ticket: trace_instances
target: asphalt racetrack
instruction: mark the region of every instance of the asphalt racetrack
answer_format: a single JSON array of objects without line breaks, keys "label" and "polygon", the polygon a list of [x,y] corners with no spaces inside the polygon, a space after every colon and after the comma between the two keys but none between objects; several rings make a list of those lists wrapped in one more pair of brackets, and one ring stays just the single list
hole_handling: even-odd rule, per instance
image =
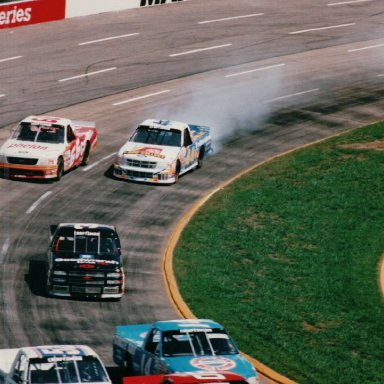
[{"label": "asphalt racetrack", "polygon": [[[59,183],[49,183],[0,180],[1,227],[0,236],[0,348],[59,343],[85,343],[96,349],[108,367],[112,365],[112,339],[116,325],[147,322],[177,318],[177,314],[167,295],[161,269],[161,262],[166,244],[178,220],[197,199],[221,183],[254,164],[289,150],[346,130],[384,119],[384,17],[381,0],[341,3],[313,0],[293,0],[284,2],[275,0],[191,0],[183,3],[110,13],[0,31],[0,140],[4,141],[14,123],[30,114],[48,113],[52,115],[96,122],[99,133],[99,145],[88,167],[81,167],[65,175]],[[126,294],[120,302],[85,301],[47,298],[44,293],[44,273],[50,225],[60,222],[97,222],[116,225],[122,241],[126,276]],[[215,153],[206,160],[203,168],[181,177],[177,184],[170,186],[145,185],[112,179],[109,172],[115,153],[141,120],[154,117],[204,124],[212,127]],[[252,356],[262,362],[263,356]]]}]

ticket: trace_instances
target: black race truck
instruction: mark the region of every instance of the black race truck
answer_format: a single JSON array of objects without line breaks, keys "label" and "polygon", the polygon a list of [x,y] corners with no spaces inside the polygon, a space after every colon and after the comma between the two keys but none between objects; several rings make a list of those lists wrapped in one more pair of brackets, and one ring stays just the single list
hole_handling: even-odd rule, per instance
[{"label": "black race truck", "polygon": [[120,239],[114,226],[100,224],[72,223],[62,223],[58,225],[52,225],[48,253],[47,293],[51,296],[95,298],[104,299],[119,299],[123,296],[125,282],[121,251]]}]

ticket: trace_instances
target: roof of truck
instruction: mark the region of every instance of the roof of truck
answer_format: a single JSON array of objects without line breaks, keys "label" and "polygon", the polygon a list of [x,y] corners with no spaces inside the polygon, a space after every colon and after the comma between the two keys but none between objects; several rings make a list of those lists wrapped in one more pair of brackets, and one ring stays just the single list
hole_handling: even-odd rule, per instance
[{"label": "roof of truck", "polygon": [[97,356],[96,352],[89,347],[85,345],[42,345],[44,346],[39,346],[25,347],[21,348],[26,354],[30,358],[35,358],[65,356]]},{"label": "roof of truck", "polygon": [[71,124],[72,121],[70,119],[66,118],[50,116],[40,115],[39,116],[35,115],[31,115],[23,119],[22,122],[28,123],[32,123],[44,125],[48,125],[55,124],[64,126],[70,124]]},{"label": "roof of truck", "polygon": [[155,327],[162,331],[166,331],[183,329],[188,330],[199,329],[197,330],[224,328],[220,324],[212,320],[206,319],[184,319],[180,320],[159,321],[154,323],[154,327]]},{"label": "roof of truck", "polygon": [[182,131],[183,130],[189,126],[189,125],[183,122],[169,120],[149,119],[147,119],[142,122],[141,122],[140,126],[142,126],[157,129],[162,129],[169,130],[174,129]]}]

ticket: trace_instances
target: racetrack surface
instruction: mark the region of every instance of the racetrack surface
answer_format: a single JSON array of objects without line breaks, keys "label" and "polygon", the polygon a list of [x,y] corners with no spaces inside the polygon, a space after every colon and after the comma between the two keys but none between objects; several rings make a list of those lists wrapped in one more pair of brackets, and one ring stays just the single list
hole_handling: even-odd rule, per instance
[{"label": "racetrack surface", "polygon": [[[8,137],[9,125],[29,114],[45,113],[82,120],[96,120],[100,141],[88,167],[81,167],[65,175],[59,183],[22,182],[0,179],[1,208],[0,259],[0,348],[57,343],[85,343],[95,348],[107,365],[112,366],[112,339],[115,325],[148,322],[179,317],[167,296],[161,268],[161,259],[169,237],[178,220],[197,199],[219,184],[254,164],[291,149],[360,125],[383,119],[384,57],[384,31],[380,0],[341,6],[315,1],[292,1],[283,6],[277,1],[192,0],[174,5],[100,15],[0,31],[2,81],[0,86],[1,138]],[[46,298],[44,291],[44,270],[50,225],[64,221],[101,222],[117,226],[122,242],[126,273],[127,291],[120,303]],[[109,170],[115,153],[140,121],[149,117],[169,118],[212,125],[216,153],[207,160],[202,169],[183,176],[177,185],[170,186],[143,185],[112,179]],[[253,356],[261,361],[263,356]]]}]

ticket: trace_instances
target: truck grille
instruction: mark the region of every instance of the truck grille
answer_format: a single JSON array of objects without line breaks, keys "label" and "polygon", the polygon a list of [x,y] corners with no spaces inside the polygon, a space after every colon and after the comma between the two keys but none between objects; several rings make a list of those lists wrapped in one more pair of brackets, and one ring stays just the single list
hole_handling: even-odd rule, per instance
[{"label": "truck grille", "polygon": [[7,158],[7,162],[11,164],[28,165],[36,165],[38,161],[38,159],[32,158],[16,157],[8,156]]},{"label": "truck grille", "polygon": [[100,272],[92,272],[88,271],[86,272],[78,271],[68,272],[68,283],[72,285],[72,284],[81,285],[104,285],[104,281],[106,280],[106,276],[104,273]]},{"label": "truck grille", "polygon": [[141,160],[130,159],[126,159],[126,162],[127,166],[137,167],[141,168],[152,169],[156,168],[157,164],[157,162]]},{"label": "truck grille", "polygon": [[153,173],[149,172],[136,171],[128,170],[124,170],[127,176],[129,176],[137,178],[148,178],[152,179],[153,177]]}]

